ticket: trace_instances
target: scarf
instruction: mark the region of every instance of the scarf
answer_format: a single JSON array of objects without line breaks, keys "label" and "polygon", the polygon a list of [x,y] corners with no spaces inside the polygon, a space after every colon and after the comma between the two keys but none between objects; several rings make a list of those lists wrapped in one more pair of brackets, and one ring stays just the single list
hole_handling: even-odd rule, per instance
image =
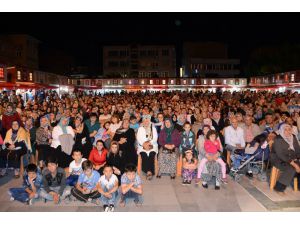
[{"label": "scarf", "polygon": [[67,129],[68,125],[64,125],[63,126],[62,122],[64,119],[68,119],[68,120],[67,124],[68,124],[69,120],[67,117],[63,116],[63,118],[62,116],[58,125],[59,126],[62,128],[63,134],[67,134]]},{"label": "scarf", "polygon": [[15,131],[11,129],[7,131],[5,138],[4,143],[8,143],[12,144],[12,143],[24,141],[28,150],[31,151],[31,148],[30,135],[24,128],[20,127],[19,128],[17,131]]},{"label": "scarf", "polygon": [[129,128],[125,128],[123,127],[124,121],[123,121],[120,127],[120,129],[119,127],[116,131],[116,134],[121,134],[126,132]]},{"label": "scarf", "polygon": [[16,112],[14,108],[13,109],[11,112],[5,111],[4,115],[9,116],[13,116]]},{"label": "scarf", "polygon": [[172,133],[174,129],[174,127],[170,119],[166,119],[165,121],[169,121],[171,124],[171,125],[168,129],[165,125],[165,129],[164,127],[166,134],[166,143],[171,143],[172,139]]},{"label": "scarf", "polygon": [[280,127],[279,132],[279,134],[285,141],[289,146],[289,149],[293,150],[294,151],[295,151],[293,143],[293,135],[290,137],[285,136],[284,131],[287,126],[290,126],[286,124],[282,124]]}]

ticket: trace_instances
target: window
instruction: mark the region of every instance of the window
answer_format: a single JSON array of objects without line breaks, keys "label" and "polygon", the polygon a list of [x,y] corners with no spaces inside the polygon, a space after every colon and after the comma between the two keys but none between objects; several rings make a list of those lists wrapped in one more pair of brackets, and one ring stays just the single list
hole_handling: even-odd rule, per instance
[{"label": "window", "polygon": [[169,56],[169,50],[167,49],[163,49],[162,52],[162,56]]},{"label": "window", "polygon": [[233,85],[234,81],[232,80],[230,80],[230,84]]},{"label": "window", "polygon": [[111,83],[108,79],[107,84],[107,85],[111,85],[109,84]]},{"label": "window", "polygon": [[4,68],[0,68],[0,78],[4,78]]},{"label": "window", "polygon": [[150,80],[150,85],[153,85],[153,80]]},{"label": "window", "polygon": [[191,81],[192,86],[193,85],[195,84],[195,80],[193,78]]},{"label": "window", "polygon": [[33,79],[33,74],[31,73],[29,73],[29,80],[32,81]]},{"label": "window", "polygon": [[141,80],[141,84],[144,85],[145,84],[144,80]]},{"label": "window", "polygon": [[113,84],[116,85],[118,84],[118,80],[113,80]]},{"label": "window", "polygon": [[132,83],[131,79],[130,81],[129,79],[128,84],[131,85]]},{"label": "window", "polygon": [[118,67],[119,63],[116,61],[109,61],[108,64],[109,67]]},{"label": "window", "polygon": [[293,74],[291,74],[291,81],[294,82],[295,80],[295,75]]},{"label": "window", "polygon": [[21,80],[21,72],[19,71],[17,71],[17,79],[20,80]]},{"label": "window", "polygon": [[187,81],[185,80],[183,80],[183,84],[186,85]]},{"label": "window", "polygon": [[205,80],[203,80],[203,84],[206,85],[207,83],[207,81]]},{"label": "window", "polygon": [[165,85],[166,84],[166,80],[162,80],[162,84]]},{"label": "window", "polygon": [[227,80],[223,80],[223,84],[225,84],[226,86]]},{"label": "window", "polygon": [[173,86],[174,84],[174,80],[171,80],[170,82]]},{"label": "window", "polygon": [[215,84],[215,80],[211,80],[211,84],[214,85]]}]

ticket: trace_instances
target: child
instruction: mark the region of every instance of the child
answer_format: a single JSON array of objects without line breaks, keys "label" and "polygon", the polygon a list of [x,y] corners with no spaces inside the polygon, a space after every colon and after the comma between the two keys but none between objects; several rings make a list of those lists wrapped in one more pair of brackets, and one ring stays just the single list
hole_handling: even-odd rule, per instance
[{"label": "child", "polygon": [[195,152],[195,136],[193,132],[191,130],[191,124],[189,122],[185,122],[187,123],[184,123],[183,128],[184,130],[182,134],[181,140],[180,151],[182,155],[185,151],[192,149],[193,152]]},{"label": "child", "polygon": [[82,159],[82,154],[81,150],[77,149],[74,149],[72,153],[72,157],[74,160],[70,163],[69,168],[69,172],[66,183],[70,186],[75,186],[75,185],[77,182],[79,175],[83,172],[82,169],[82,163],[87,159],[83,158]]},{"label": "child", "polygon": [[46,164],[47,167],[43,170],[43,188],[41,189],[40,196],[42,198],[46,201],[48,200],[50,201],[54,201],[55,204],[59,204],[62,198],[63,199],[67,199],[70,195],[70,189],[66,184],[66,175],[64,169],[58,167],[58,162],[56,158],[52,156],[50,156],[47,161]]},{"label": "child", "polygon": [[109,148],[111,140],[111,139],[110,135],[108,131],[111,123],[108,121],[106,122],[105,122],[102,128],[100,128],[95,136],[95,140],[93,144],[94,145],[96,145],[96,143],[98,140],[102,140],[104,143],[106,148]]},{"label": "child", "polygon": [[136,117],[134,116],[130,116],[130,128],[132,128],[135,132],[136,134],[139,127],[139,124]]},{"label": "child", "polygon": [[191,150],[187,150],[184,155],[183,161],[183,165],[182,176],[183,180],[182,184],[185,185],[190,185],[192,180],[195,176],[195,174],[197,167],[198,160],[197,159],[193,157],[193,151]]},{"label": "child", "polygon": [[18,201],[27,203],[28,205],[32,205],[34,200],[38,198],[39,196],[40,188],[42,184],[42,176],[38,170],[37,166],[34,164],[29,164],[26,169],[26,172],[23,177],[23,187],[19,188],[11,188],[9,189],[9,193],[11,197],[10,199],[11,201],[16,200]]},{"label": "child", "polygon": [[117,177],[120,185],[121,180],[121,176],[124,171],[123,164],[121,157],[119,153],[119,146],[118,142],[114,141],[111,144],[110,151],[108,154],[107,160],[107,164],[113,167],[113,172]]},{"label": "child", "polygon": [[217,138],[217,132],[213,130],[209,130],[207,134],[207,138],[204,143],[204,147],[206,154],[205,158],[202,159],[199,166],[198,171],[198,178],[200,178],[204,167],[207,162],[210,161],[214,161],[218,162],[221,166],[222,174],[222,179],[223,183],[227,184],[226,173],[226,165],[222,159],[221,160],[219,152],[221,148],[221,146],[220,142]]},{"label": "child", "polygon": [[100,175],[97,171],[93,170],[93,163],[89,160],[85,160],[82,164],[83,173],[80,174],[77,183],[74,188],[72,188],[71,192],[74,197],[79,200],[85,202],[85,203],[89,201],[89,202],[94,201],[94,203],[99,204],[99,201],[98,201],[101,195],[98,191],[97,188],[97,183],[100,179]]},{"label": "child", "polygon": [[143,192],[142,189],[142,182],[140,177],[136,172],[137,170],[135,165],[131,164],[130,164],[125,167],[125,173],[122,175],[121,180],[121,196],[120,207],[124,207],[128,198],[134,198],[134,203],[135,201],[136,206],[141,206],[141,196]]},{"label": "child", "polygon": [[105,165],[103,172],[105,174],[101,176],[98,183],[98,191],[101,195],[101,200],[103,204],[103,208],[105,212],[113,212],[117,194],[118,188],[118,180],[117,176],[113,174],[113,167],[109,165]]}]

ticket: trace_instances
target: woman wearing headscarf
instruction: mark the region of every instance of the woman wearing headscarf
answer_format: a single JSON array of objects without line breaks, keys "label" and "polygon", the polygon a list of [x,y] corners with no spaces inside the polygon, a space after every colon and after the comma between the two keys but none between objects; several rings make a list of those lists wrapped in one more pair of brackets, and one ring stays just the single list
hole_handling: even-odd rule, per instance
[{"label": "woman wearing headscarf", "polygon": [[37,128],[35,127],[33,123],[33,119],[31,118],[27,118],[26,122],[25,123],[25,130],[29,133],[30,137],[31,147],[32,148],[31,155],[31,162],[37,163],[35,162],[36,148],[36,132]]},{"label": "woman wearing headscarf", "polygon": [[172,123],[171,119],[167,118],[164,123],[164,128],[160,131],[159,141],[158,141],[160,146],[158,158],[159,171],[157,177],[160,178],[162,174],[169,174],[171,177],[171,179],[175,179],[177,161],[179,150],[178,148],[181,142],[181,137],[179,131],[175,129]]},{"label": "woman wearing headscarf", "polygon": [[24,128],[20,127],[20,126],[18,121],[13,121],[10,129],[7,131],[4,142],[4,149],[0,151],[0,162],[1,176],[4,176],[6,173],[6,169],[12,167],[15,169],[15,178],[19,178],[20,176],[20,162],[21,156],[27,154],[28,150],[31,151],[30,136],[29,134]]},{"label": "woman wearing headscarf", "polygon": [[58,165],[63,168],[67,168],[72,160],[71,154],[74,143],[74,138],[75,134],[72,127],[67,125],[69,122],[67,117],[63,116],[62,116],[58,125],[53,128],[52,135],[52,140],[51,147],[54,148],[54,153],[56,157],[58,160]]},{"label": "woman wearing headscarf", "polygon": [[277,168],[281,171],[280,176],[274,188],[278,192],[283,192],[289,184],[290,185],[293,179],[296,174],[297,174],[299,178],[300,170],[300,147],[296,137],[293,134],[292,127],[288,124],[282,124],[279,130],[279,135],[275,138],[272,146],[271,157],[271,163]]},{"label": "woman wearing headscarf", "polygon": [[113,138],[113,140],[118,142],[119,144],[119,149],[123,163],[124,165],[131,164],[137,165],[137,153],[135,147],[135,140],[136,140],[134,131],[130,126],[129,119],[124,119],[120,128],[116,130],[116,132]]},{"label": "woman wearing headscarf", "polygon": [[37,129],[36,134],[36,141],[37,147],[36,145],[37,153],[37,159],[39,167],[42,168],[45,166],[46,160],[49,156],[51,152],[51,150],[50,145],[52,140],[52,136],[50,128],[50,124],[48,118],[45,116],[40,119],[40,127]]},{"label": "woman wearing headscarf", "polygon": [[17,121],[21,126],[21,120],[19,114],[16,112],[12,103],[9,103],[6,108],[6,110],[2,116],[2,131],[1,133],[3,138],[5,138],[6,134],[6,133],[11,127],[13,121]]},{"label": "woman wearing headscarf", "polygon": [[83,117],[79,115],[75,117],[74,126],[75,139],[75,143],[73,149],[80,149],[84,158],[88,158],[93,146],[90,140],[89,131],[85,124],[83,122]]},{"label": "woman wearing headscarf", "polygon": [[158,138],[157,133],[155,126],[151,123],[151,116],[149,115],[144,115],[143,117],[143,121],[137,132],[138,152],[141,156],[142,160],[142,168],[143,172],[145,172],[147,176],[145,177],[149,180],[153,179],[152,178],[154,173],[155,173],[154,168],[156,154],[158,153],[158,149],[157,138]]}]

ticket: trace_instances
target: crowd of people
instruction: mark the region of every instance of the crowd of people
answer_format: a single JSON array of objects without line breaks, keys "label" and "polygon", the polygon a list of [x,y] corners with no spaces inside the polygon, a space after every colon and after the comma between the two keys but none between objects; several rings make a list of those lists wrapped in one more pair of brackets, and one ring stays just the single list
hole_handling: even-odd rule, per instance
[{"label": "crowd of people", "polygon": [[[228,182],[228,173],[239,170],[244,157],[248,157],[259,149],[265,149],[265,158],[262,159],[267,169],[274,165],[282,172],[275,186],[277,192],[282,193],[291,183],[294,177],[300,175],[300,149],[299,142],[300,119],[299,115],[300,103],[300,96],[297,92],[273,93],[264,91],[258,92],[245,91],[239,92],[222,92],[217,89],[216,93],[199,91],[189,92],[172,91],[156,92],[107,93],[103,95],[81,92],[59,96],[56,92],[51,91],[29,98],[27,103],[13,91],[11,93],[3,92],[0,100],[1,130],[0,173],[1,177],[6,176],[8,169],[13,168],[15,178],[23,177],[24,183],[21,188],[11,188],[9,192],[12,199],[31,204],[36,200],[53,201],[58,204],[63,200],[69,202],[76,199],[85,202],[103,203],[104,211],[113,211],[117,200],[120,195],[120,206],[124,207],[128,198],[133,198],[137,206],[142,205],[142,179],[138,171],[140,166],[146,180],[159,179],[167,175],[173,180],[180,173],[183,185],[190,185],[193,181],[206,189],[212,183],[217,191]],[[246,173],[250,180],[254,177],[250,166]],[[25,167],[25,172],[21,175],[22,167]]]}]

